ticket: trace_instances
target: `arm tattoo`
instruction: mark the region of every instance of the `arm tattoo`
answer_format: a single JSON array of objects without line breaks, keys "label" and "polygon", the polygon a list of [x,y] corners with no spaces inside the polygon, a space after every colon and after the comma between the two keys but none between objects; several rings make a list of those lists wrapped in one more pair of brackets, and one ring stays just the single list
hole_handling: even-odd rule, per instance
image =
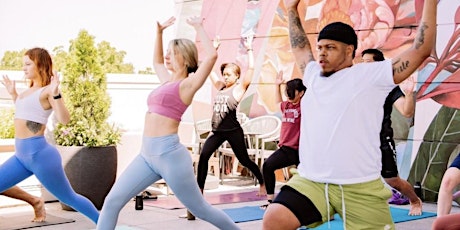
[{"label": "arm tattoo", "polygon": [[289,14],[290,25],[289,30],[291,45],[292,48],[304,48],[308,46],[309,46],[308,40],[302,26],[299,16],[298,16],[297,12],[290,11]]},{"label": "arm tattoo", "polygon": [[415,48],[418,49],[424,44],[425,40],[425,31],[428,27],[424,22],[422,25],[421,23],[415,42]]},{"label": "arm tattoo", "polygon": [[403,72],[408,68],[410,63],[409,60],[402,61],[400,58],[393,63],[393,75],[397,73],[399,73],[398,74]]},{"label": "arm tattoo", "polygon": [[36,122],[30,121],[26,121],[26,125],[29,130],[35,134],[41,130],[42,126],[42,124]]},{"label": "arm tattoo", "polygon": [[299,67],[301,71],[302,76],[302,78],[305,72],[306,64],[307,63],[302,63]]}]

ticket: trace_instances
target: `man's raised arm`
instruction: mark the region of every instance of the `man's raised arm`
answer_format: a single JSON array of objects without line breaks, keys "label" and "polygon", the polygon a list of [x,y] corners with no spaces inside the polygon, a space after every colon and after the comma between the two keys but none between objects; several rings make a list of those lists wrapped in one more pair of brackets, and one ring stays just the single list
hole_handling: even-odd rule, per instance
[{"label": "man's raised arm", "polygon": [[437,0],[425,0],[424,3],[422,17],[418,27],[417,35],[411,48],[410,48],[399,55],[392,60],[394,81],[397,85],[398,84],[410,76],[421,64],[426,58],[428,58],[435,44],[436,34]]},{"label": "man's raised arm", "polygon": [[301,20],[297,8],[300,0],[285,0],[285,5],[287,10],[289,23],[289,35],[290,39],[291,49],[294,55],[296,62],[300,69],[302,74],[304,74],[306,66],[310,61],[314,60],[310,44],[306,35],[305,31],[302,26]]}]

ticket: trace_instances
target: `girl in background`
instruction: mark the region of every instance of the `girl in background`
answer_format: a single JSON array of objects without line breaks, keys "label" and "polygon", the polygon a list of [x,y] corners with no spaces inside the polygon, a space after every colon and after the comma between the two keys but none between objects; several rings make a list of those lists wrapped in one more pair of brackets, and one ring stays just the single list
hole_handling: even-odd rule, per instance
[{"label": "girl in background", "polygon": [[274,200],[274,192],[276,180],[275,174],[275,170],[290,166],[299,164],[299,149],[300,124],[301,112],[300,101],[306,90],[306,88],[303,84],[302,80],[297,78],[291,80],[286,83],[286,94],[288,99],[286,101],[282,101],[281,90],[281,84],[283,84],[283,72],[281,71],[277,74],[276,84],[277,88],[276,97],[276,101],[279,105],[282,113],[282,122],[278,146],[280,147],[263,163],[263,174],[266,187],[268,204],[262,205],[261,208],[265,209]]}]

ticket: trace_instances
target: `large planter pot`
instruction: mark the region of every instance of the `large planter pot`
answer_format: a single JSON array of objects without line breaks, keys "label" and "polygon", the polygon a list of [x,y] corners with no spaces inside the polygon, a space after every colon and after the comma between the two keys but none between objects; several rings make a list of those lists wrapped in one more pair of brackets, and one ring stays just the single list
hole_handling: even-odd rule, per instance
[{"label": "large planter pot", "polygon": [[[101,210],[106,196],[109,192],[115,182],[117,171],[117,150],[116,146],[98,147],[66,146],[56,146],[62,157],[63,167],[73,189],[78,193],[88,198],[95,206],[99,210]],[[74,209],[65,204],[61,203],[62,209],[72,211]]]}]

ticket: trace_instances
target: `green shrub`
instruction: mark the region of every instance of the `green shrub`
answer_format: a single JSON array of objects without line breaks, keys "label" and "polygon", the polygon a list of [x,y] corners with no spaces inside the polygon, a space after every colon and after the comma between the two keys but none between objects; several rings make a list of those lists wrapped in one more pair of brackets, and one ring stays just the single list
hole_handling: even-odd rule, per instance
[{"label": "green shrub", "polygon": [[70,121],[67,125],[58,124],[54,132],[56,144],[64,146],[86,146],[90,147],[116,145],[120,140],[121,136],[120,130],[114,125],[107,122],[110,112],[111,99],[107,92],[106,74],[102,69],[98,59],[99,55],[94,43],[94,37],[90,35],[87,31],[82,30],[76,39],[71,41],[71,43],[63,72],[62,89],[66,106],[70,114]]},{"label": "green shrub", "polygon": [[14,109],[13,107],[9,108],[5,108],[3,107],[4,108],[0,108],[0,117],[2,118],[2,122],[0,122],[0,138],[4,139],[13,138],[14,138],[15,131],[14,126]]}]

